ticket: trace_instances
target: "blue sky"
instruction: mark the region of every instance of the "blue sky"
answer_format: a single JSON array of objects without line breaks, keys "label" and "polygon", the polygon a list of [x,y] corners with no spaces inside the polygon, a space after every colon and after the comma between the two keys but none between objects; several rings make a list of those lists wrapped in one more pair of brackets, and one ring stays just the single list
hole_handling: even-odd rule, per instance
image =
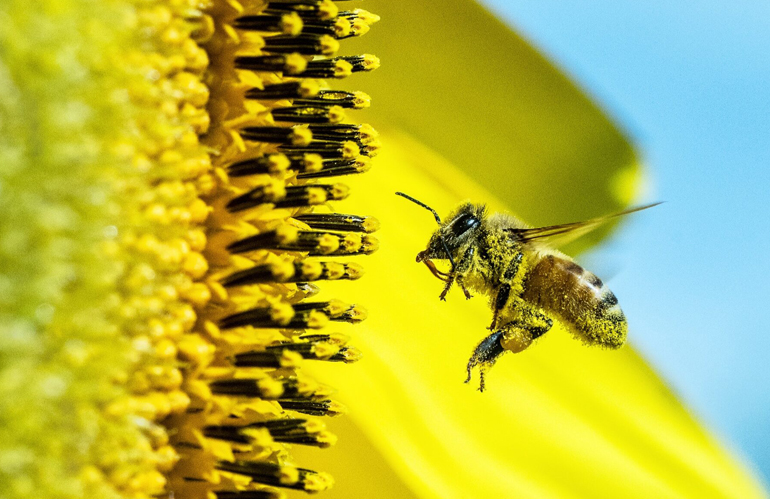
[{"label": "blue sky", "polygon": [[583,259],[589,268],[616,275],[608,282],[620,299],[631,325],[632,341],[692,409],[727,445],[753,465],[766,483],[770,482],[770,290],[770,31],[770,4],[760,0],[648,2],[521,0],[483,0],[486,5],[553,60],[604,107],[636,143],[649,172],[649,185],[642,201],[666,200],[666,204],[629,219],[622,232],[600,251]]}]

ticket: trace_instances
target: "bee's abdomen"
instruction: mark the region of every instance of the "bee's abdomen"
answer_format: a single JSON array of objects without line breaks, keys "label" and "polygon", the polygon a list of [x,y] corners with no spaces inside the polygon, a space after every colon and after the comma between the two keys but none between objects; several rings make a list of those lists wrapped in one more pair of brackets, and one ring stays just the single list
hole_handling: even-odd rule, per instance
[{"label": "bee's abdomen", "polygon": [[553,314],[569,327],[571,331],[586,343],[596,344],[611,348],[618,348],[624,344],[627,334],[627,322],[615,296],[609,288],[596,276],[570,260],[552,255],[546,255],[530,271],[524,284],[523,299]]}]

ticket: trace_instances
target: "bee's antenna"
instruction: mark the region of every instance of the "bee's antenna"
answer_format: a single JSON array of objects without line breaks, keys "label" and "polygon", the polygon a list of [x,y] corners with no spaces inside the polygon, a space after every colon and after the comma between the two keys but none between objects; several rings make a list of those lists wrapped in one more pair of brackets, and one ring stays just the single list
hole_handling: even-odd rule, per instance
[{"label": "bee's antenna", "polygon": [[[405,198],[426,209],[430,211],[434,216],[440,227],[441,221],[440,217],[436,211],[430,207],[412,197],[401,192],[396,192],[395,194]],[[444,237],[440,237],[442,245],[449,260],[453,271],[455,270],[455,263],[447,245],[443,238]]]},{"label": "bee's antenna", "polygon": [[436,211],[425,204],[417,200],[416,199],[401,192],[396,192],[395,194],[405,198],[426,209],[430,211],[434,216],[438,224],[441,225],[441,219]]}]

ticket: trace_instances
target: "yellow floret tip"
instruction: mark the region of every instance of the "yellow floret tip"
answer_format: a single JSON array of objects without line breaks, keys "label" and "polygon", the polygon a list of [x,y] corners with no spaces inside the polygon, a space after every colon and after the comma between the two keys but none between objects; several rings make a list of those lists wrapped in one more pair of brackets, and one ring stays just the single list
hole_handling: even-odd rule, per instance
[{"label": "yellow floret tip", "polygon": [[294,36],[298,35],[302,31],[303,25],[302,19],[300,17],[296,12],[291,12],[291,13],[283,15],[281,19],[281,25],[283,33]]}]

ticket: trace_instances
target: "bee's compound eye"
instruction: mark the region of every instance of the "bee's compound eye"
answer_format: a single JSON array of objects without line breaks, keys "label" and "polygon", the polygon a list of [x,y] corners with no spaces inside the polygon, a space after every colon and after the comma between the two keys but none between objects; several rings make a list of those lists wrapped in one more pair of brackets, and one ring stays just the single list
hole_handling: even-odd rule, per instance
[{"label": "bee's compound eye", "polygon": [[468,213],[464,213],[455,220],[452,224],[452,231],[455,236],[459,236],[463,234],[469,230],[474,228],[479,225],[480,221],[474,216]]}]

